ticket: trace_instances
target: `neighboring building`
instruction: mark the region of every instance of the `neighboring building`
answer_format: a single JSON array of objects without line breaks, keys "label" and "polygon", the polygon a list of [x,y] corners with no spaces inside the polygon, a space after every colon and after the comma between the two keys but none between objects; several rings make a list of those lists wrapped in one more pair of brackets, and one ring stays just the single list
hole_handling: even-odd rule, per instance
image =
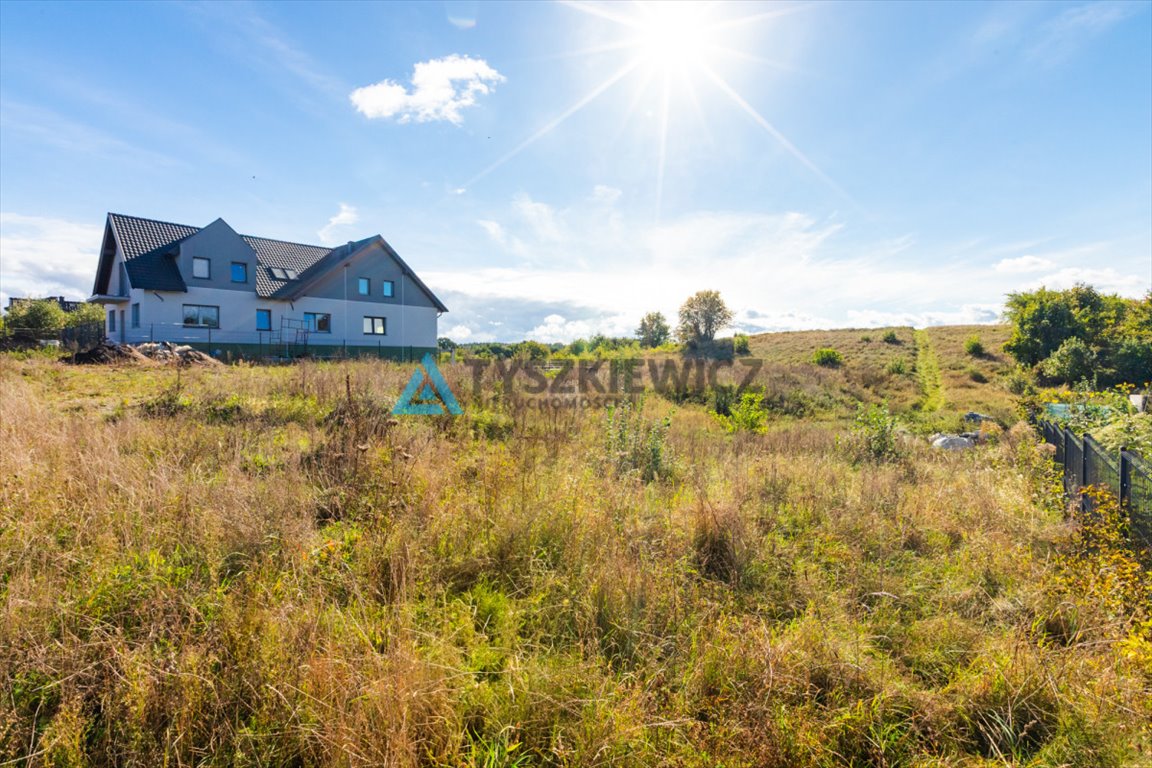
[{"label": "neighboring building", "polygon": [[186,343],[211,352],[241,356],[362,355],[413,358],[437,347],[437,318],[448,310],[380,235],[332,248],[239,235],[221,218],[202,228],[109,213],[92,297],[87,301],[104,305],[108,338],[124,342],[167,341]]},{"label": "neighboring building", "polygon": [[23,304],[40,301],[54,301],[65,312],[69,313],[77,310],[85,302],[68,300],[61,296],[52,296],[44,298],[14,297],[10,297],[7,309],[10,310]]}]

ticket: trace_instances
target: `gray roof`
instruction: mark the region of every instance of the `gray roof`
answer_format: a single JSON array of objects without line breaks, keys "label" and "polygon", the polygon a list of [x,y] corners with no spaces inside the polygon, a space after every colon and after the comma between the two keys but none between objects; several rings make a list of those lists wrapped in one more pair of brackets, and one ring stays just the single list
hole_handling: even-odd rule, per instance
[{"label": "gray roof", "polygon": [[174,291],[185,291],[186,287],[170,250],[171,246],[200,230],[196,227],[109,213],[109,222],[125,255],[125,268],[132,285],[151,290]]},{"label": "gray roof", "polygon": [[[125,257],[125,265],[132,286],[148,290],[185,292],[187,288],[176,265],[177,245],[202,228],[118,214],[108,213],[108,225],[113,231]],[[256,291],[260,297],[283,298],[298,295],[299,288],[378,237],[373,237],[333,248],[241,235],[257,256]],[[387,251],[427,294],[441,311],[448,310],[391,247],[380,238]],[[102,293],[100,286],[107,286],[108,270],[103,263],[109,255],[103,255],[94,293]],[[270,270],[274,268],[293,270],[299,277],[297,281],[277,279]]]},{"label": "gray roof", "polygon": [[257,255],[260,266],[256,271],[256,291],[262,297],[270,296],[290,282],[276,278],[270,271],[271,268],[291,269],[301,273],[320,261],[330,253],[331,249],[321,246],[315,246],[248,236],[241,236]]}]

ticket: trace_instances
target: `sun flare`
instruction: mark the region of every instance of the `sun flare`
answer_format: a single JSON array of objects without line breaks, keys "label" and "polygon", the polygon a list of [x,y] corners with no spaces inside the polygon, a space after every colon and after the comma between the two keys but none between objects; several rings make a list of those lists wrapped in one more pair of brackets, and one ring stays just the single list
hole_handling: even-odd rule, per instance
[{"label": "sun flare", "polygon": [[685,69],[687,65],[702,62],[705,54],[712,46],[707,4],[694,2],[651,2],[638,5],[639,11],[634,21],[638,32],[635,42],[635,48],[641,60],[648,66],[659,72],[667,73]]},{"label": "sun flare", "polygon": [[546,135],[622,81],[630,79],[638,84],[625,120],[644,97],[650,96],[656,99],[646,114],[656,115],[653,146],[656,152],[655,206],[657,217],[662,205],[665,172],[668,162],[670,125],[683,115],[685,107],[703,123],[706,114],[700,103],[700,91],[706,88],[718,93],[773,139],[778,145],[843,198],[850,201],[848,195],[728,81],[734,65],[765,65],[789,69],[769,59],[740,49],[740,31],[756,24],[768,23],[806,8],[806,3],[777,2],[767,7],[760,4],[753,13],[734,17],[729,10],[745,6],[694,0],[636,0],[632,3],[579,0],[559,0],[563,4],[580,13],[610,22],[625,33],[621,36],[563,56],[593,57],[608,54],[623,57],[619,67],[569,106],[465,183],[464,189],[476,183]]}]

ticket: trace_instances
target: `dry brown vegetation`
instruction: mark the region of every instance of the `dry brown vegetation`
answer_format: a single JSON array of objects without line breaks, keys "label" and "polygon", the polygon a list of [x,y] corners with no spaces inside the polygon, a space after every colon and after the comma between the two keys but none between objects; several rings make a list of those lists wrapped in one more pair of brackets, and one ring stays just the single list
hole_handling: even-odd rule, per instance
[{"label": "dry brown vegetation", "polygon": [[[0,760],[30,765],[411,766],[589,765],[748,766],[1123,766],[1150,760],[1152,683],[1148,575],[1111,524],[1083,531],[1066,520],[1047,457],[1023,424],[979,452],[943,456],[908,438],[887,461],[867,460],[835,425],[774,409],[766,432],[728,431],[706,404],[648,396],[632,407],[549,412],[470,397],[470,371],[458,365],[444,371],[467,411],[460,417],[392,417],[389,411],[412,368],[388,363],[306,364],[280,368],[73,368],[49,361],[0,357]],[[914,388],[870,386],[859,378],[909,349],[869,334],[873,342],[818,341],[844,351],[846,370],[820,370],[780,350],[760,382],[787,403],[812,400],[835,419],[847,416],[856,398],[913,403]],[[939,340],[941,367],[947,371],[951,341]]]}]

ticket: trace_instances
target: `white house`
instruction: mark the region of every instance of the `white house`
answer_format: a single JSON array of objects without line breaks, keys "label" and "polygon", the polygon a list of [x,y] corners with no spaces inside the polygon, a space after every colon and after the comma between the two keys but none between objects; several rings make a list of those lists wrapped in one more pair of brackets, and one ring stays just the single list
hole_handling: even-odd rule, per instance
[{"label": "white house", "polygon": [[331,248],[239,235],[221,218],[202,228],[109,213],[92,297],[87,301],[104,305],[108,337],[122,342],[169,341],[190,344],[208,352],[240,356],[371,355],[407,358],[418,357],[437,348],[437,317],[448,310],[380,235]]}]

